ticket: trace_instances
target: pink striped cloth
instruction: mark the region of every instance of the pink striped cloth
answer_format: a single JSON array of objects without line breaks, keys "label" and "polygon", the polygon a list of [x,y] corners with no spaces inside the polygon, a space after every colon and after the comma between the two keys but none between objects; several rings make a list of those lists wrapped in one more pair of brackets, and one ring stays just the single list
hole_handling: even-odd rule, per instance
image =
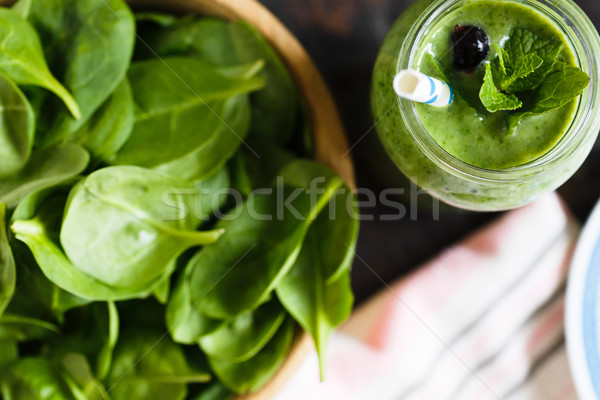
[{"label": "pink striped cloth", "polygon": [[319,383],[316,356],[312,354],[274,400],[363,400],[478,400],[493,399],[564,400],[577,398],[569,370],[565,351],[563,323],[566,275],[579,228],[558,197],[553,193],[519,210],[509,212],[492,224],[445,252],[410,276],[386,288],[376,299],[358,311],[348,324],[331,340],[326,383]]}]

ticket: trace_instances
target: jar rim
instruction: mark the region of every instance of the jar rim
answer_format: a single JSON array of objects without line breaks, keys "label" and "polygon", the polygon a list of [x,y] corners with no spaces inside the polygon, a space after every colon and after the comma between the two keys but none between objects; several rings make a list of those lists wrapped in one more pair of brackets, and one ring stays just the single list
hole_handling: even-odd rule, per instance
[{"label": "jar rim", "polygon": [[[450,154],[431,137],[419,119],[414,102],[397,97],[401,116],[410,135],[421,151],[433,162],[448,173],[470,179],[507,184],[517,181],[522,182],[529,179],[538,178],[561,166],[562,161],[577,155],[582,151],[590,151],[579,145],[590,135],[598,135],[600,128],[600,96],[594,94],[600,90],[600,67],[594,55],[600,53],[600,38],[594,26],[585,13],[571,0],[508,0],[523,5],[530,6],[555,23],[571,45],[576,62],[580,68],[590,76],[590,83],[579,98],[574,116],[568,128],[556,144],[543,155],[527,163],[504,169],[486,169],[469,164]],[[435,0],[419,17],[408,33],[399,54],[397,66],[397,71],[414,67],[419,46],[415,45],[427,35],[430,28],[452,9],[475,0]]]}]

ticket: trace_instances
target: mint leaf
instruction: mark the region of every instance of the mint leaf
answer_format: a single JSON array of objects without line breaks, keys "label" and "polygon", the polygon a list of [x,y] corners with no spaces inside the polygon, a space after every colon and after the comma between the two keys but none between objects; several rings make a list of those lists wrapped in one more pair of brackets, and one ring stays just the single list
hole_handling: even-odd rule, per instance
[{"label": "mint leaf", "polygon": [[519,79],[527,77],[543,64],[543,60],[534,53],[530,53],[519,59],[514,66],[507,66],[506,60],[507,54],[503,49],[500,48],[499,57],[493,61],[498,63],[498,67],[494,67],[499,73],[499,86],[501,90],[512,93],[510,89]]},{"label": "mint leaf", "polygon": [[[519,110],[507,116],[507,131],[512,133],[524,117],[541,114],[562,107],[581,94],[589,84],[590,80],[588,75],[580,69],[558,60],[563,44],[557,40],[542,40],[534,33],[525,29],[517,28],[511,34],[502,47],[494,44],[497,55],[490,63],[486,63],[484,81],[479,94],[480,100],[489,112],[495,112],[501,110]],[[515,94],[519,94],[519,99]]]},{"label": "mint leaf", "polygon": [[554,40],[542,40],[533,32],[520,28],[515,28],[503,47],[495,46],[497,53],[497,58],[492,61],[497,85],[504,93],[515,93],[533,90],[538,87],[552,70],[562,46],[561,42]]},{"label": "mint leaf", "polygon": [[449,83],[450,80],[448,75],[440,63],[431,53],[427,53],[428,58],[429,56],[429,61],[431,62],[434,67],[435,71],[438,74],[437,78],[440,79],[445,82]]},{"label": "mint leaf", "polygon": [[547,77],[534,93],[528,106],[525,107],[523,111],[513,114],[508,117],[508,132],[511,133],[518,125],[523,117],[542,114],[563,106],[581,94],[585,88],[589,85],[590,80],[588,75],[577,67],[568,65],[563,62],[557,62],[554,69]]},{"label": "mint leaf", "polygon": [[519,124],[522,119],[523,118],[529,114],[527,113],[521,112],[517,112],[519,113],[512,114],[508,116],[507,121],[507,133],[510,134],[514,131]]},{"label": "mint leaf", "polygon": [[497,64],[498,77],[501,80],[505,79],[507,75],[508,76],[512,74],[510,55],[503,48],[498,46],[499,45],[493,44],[497,52],[497,58],[492,62]]},{"label": "mint leaf", "polygon": [[511,33],[508,39],[503,46],[513,59],[518,59],[523,57],[529,53],[533,53],[537,55],[545,61],[551,57],[555,57],[563,46],[558,40],[545,40],[538,37],[535,33],[523,28],[515,28]]},{"label": "mint leaf", "polygon": [[[537,55],[533,53],[529,53],[518,60],[518,61],[513,72],[513,76],[514,80],[526,77],[530,74],[536,70],[543,64],[543,60]],[[514,82],[510,82],[509,86]]]},{"label": "mint leaf", "polygon": [[[516,28],[512,32],[509,38],[504,45],[504,50],[510,60],[516,60],[516,63],[522,66],[511,65],[513,71],[516,73],[518,69],[522,68],[520,76],[501,88],[508,93],[515,93],[529,91],[536,89],[544,80],[548,75],[552,71],[563,45],[557,40],[545,40],[541,39],[535,34],[528,30],[520,28]],[[537,57],[537,58],[532,58],[531,54]],[[543,63],[539,63],[538,57]],[[533,65],[533,71],[529,71]]]},{"label": "mint leaf", "polygon": [[499,91],[495,83],[491,64],[486,62],[485,69],[484,84],[482,85],[479,96],[483,104],[489,112],[495,112],[501,110],[514,110],[521,107],[523,103],[513,94],[506,94]]},{"label": "mint leaf", "polygon": [[566,104],[576,97],[580,95],[589,84],[590,80],[589,76],[584,72],[576,67],[568,65],[562,62],[558,62],[554,71],[551,72],[536,91],[532,100],[533,105],[527,112],[531,114],[541,114],[560,107]]}]

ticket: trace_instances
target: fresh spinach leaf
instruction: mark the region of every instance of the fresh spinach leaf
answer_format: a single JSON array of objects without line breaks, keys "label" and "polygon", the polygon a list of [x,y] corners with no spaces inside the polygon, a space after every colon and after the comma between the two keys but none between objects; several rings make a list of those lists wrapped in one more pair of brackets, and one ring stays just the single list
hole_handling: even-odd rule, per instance
[{"label": "fresh spinach leaf", "polygon": [[[227,99],[235,95],[245,94],[263,87],[265,83],[261,77],[242,78],[234,78],[223,74],[205,62],[186,58],[177,57],[160,60],[142,61],[133,64],[129,72],[129,76],[136,105],[136,121],[131,135],[112,163],[154,167],[183,157],[207,143],[214,135],[218,135],[226,123],[223,118]],[[249,69],[255,68],[250,64]]]},{"label": "fresh spinach leaf", "polygon": [[14,295],[16,284],[16,271],[15,262],[10,245],[8,241],[6,227],[6,206],[0,202],[0,317],[2,316],[6,308]]},{"label": "fresh spinach leaf", "polygon": [[227,389],[224,385],[217,381],[209,384],[199,390],[197,395],[190,396],[190,400],[233,400],[235,396],[231,391],[232,390]]},{"label": "fresh spinach leaf", "polygon": [[186,383],[205,382],[211,378],[206,372],[193,370],[186,361],[182,348],[170,340],[169,336],[159,331],[138,327],[138,330],[123,331],[115,351],[113,365],[107,378],[106,383],[114,400],[144,400],[150,397],[156,400],[177,400],[184,399],[187,394]]},{"label": "fresh spinach leaf", "polygon": [[12,364],[7,376],[3,378],[1,387],[2,395],[5,399],[26,400],[75,400],[71,394],[71,391],[62,377],[59,370],[49,361],[42,358],[24,358],[13,364]]},{"label": "fresh spinach leaf", "polygon": [[[81,355],[94,366],[94,376],[101,380],[106,377],[112,364],[113,352],[118,339],[120,327],[119,315],[115,304],[110,302],[106,303],[97,302],[85,307],[74,309],[68,313],[62,326],[61,335],[57,335],[47,339],[40,353],[45,357],[59,363],[73,354]],[[89,365],[86,369],[92,369]]]},{"label": "fresh spinach leaf", "polygon": [[159,285],[154,289],[153,294],[157,301],[163,305],[167,303],[169,299],[170,293],[170,279],[166,279]]},{"label": "fresh spinach leaf", "polygon": [[61,290],[48,281],[39,270],[25,246],[19,242],[15,241],[11,244],[17,269],[17,279],[14,294],[6,310],[4,317],[0,318],[0,336],[21,341],[47,337],[59,332],[59,328],[55,322],[64,322],[64,313],[68,310],[86,305],[88,302]]},{"label": "fresh spinach leaf", "polygon": [[39,33],[50,68],[72,94],[81,111],[81,119],[75,120],[50,98],[42,110],[42,118],[49,117],[44,122],[45,131],[36,137],[36,141],[45,146],[56,143],[68,137],[82,126],[107,99],[123,79],[129,66],[133,51],[135,32],[135,21],[127,4],[121,0],[36,0],[32,5],[28,19]]},{"label": "fresh spinach leaf", "polygon": [[195,205],[197,193],[194,183],[177,181],[170,177],[154,171],[132,166],[104,168],[91,174],[72,189],[66,207],[60,235],[60,240],[65,253],[74,266],[89,276],[105,284],[118,288],[124,288],[149,284],[164,275],[165,271],[184,250],[191,247],[215,242],[223,233],[222,229],[203,232],[195,231],[203,216]]},{"label": "fresh spinach leaf", "polygon": [[183,157],[154,168],[158,171],[184,179],[193,180],[202,179],[213,174],[222,168],[241,146],[250,126],[251,116],[251,111],[247,96],[241,95],[230,98],[225,102],[223,112],[223,121],[206,141],[194,150]]},{"label": "fresh spinach leaf", "polygon": [[[335,280],[349,269],[353,258],[355,245],[358,238],[359,226],[359,212],[356,205],[355,198],[348,186],[342,185],[330,195],[329,206],[322,211],[313,223],[318,225],[310,230],[314,230],[321,238],[321,242],[328,242],[314,251],[318,251],[318,257],[328,269],[324,273],[325,281],[330,282]],[[336,176],[334,172],[321,164],[308,160],[295,160],[280,171],[279,175],[287,185],[299,188],[312,188],[329,180],[333,180]],[[330,251],[335,248],[340,251]]]},{"label": "fresh spinach leaf", "polygon": [[33,151],[29,161],[25,167],[18,173],[3,181],[0,181],[0,202],[6,203],[9,208],[15,207],[20,201],[29,195],[48,188],[51,188],[74,178],[79,174],[84,171],[89,161],[89,154],[82,147],[72,144],[59,145],[60,146],[37,150]]},{"label": "fresh spinach leaf", "polygon": [[39,271],[34,270],[32,275],[27,264],[28,260],[24,260],[22,256],[22,245],[16,241],[12,243],[17,269],[17,280],[14,294],[3,315],[0,319],[0,337],[18,341],[27,341],[42,338],[47,338],[59,332],[60,328],[57,324],[63,321],[64,310],[83,306],[80,302],[72,301],[70,296],[60,290],[55,292],[57,298],[53,299],[46,297],[51,294],[50,289],[52,285],[43,278],[39,278]]},{"label": "fresh spinach leaf", "polygon": [[32,317],[18,315],[14,315],[6,312],[0,318],[0,340],[19,341],[26,341],[43,338],[60,333],[60,329],[57,325],[47,321]]},{"label": "fresh spinach leaf", "polygon": [[36,216],[29,220],[17,220],[12,223],[11,227],[17,239],[25,243],[29,248],[34,256],[37,263],[44,274],[50,281],[62,289],[84,299],[98,301],[121,300],[146,297],[171,274],[174,268],[174,263],[167,267],[163,276],[147,284],[124,288],[112,287],[101,282],[86,274],[74,266],[66,256],[58,243],[60,225],[65,202],[64,198],[54,198],[44,202]]},{"label": "fresh spinach leaf", "polygon": [[18,203],[11,216],[11,221],[32,219],[37,213],[45,200],[56,192],[64,188],[62,184],[58,186],[38,191],[26,196]]},{"label": "fresh spinach leaf", "polygon": [[[162,57],[178,55],[195,57],[209,62],[214,65],[223,66],[238,65],[240,61],[235,51],[228,24],[222,20],[213,18],[200,18],[196,16],[187,16],[180,19],[174,24],[163,30],[152,29],[142,34],[143,43],[138,44],[142,49],[141,53],[148,57],[158,55]],[[146,46],[150,48],[153,52],[147,51]],[[250,61],[255,62],[258,58]]]},{"label": "fresh spinach leaf", "polygon": [[77,119],[81,117],[81,111],[76,101],[69,92],[51,73],[46,62],[40,39],[32,26],[19,15],[16,11],[0,7],[0,35],[3,39],[0,45],[0,69],[18,84],[39,86],[54,92],[65,104],[74,118]]},{"label": "fresh spinach leaf", "polygon": [[165,321],[165,307],[152,297],[144,299],[135,299],[116,303],[118,307],[120,319],[120,331],[129,330],[135,330],[141,327],[147,328],[151,331],[160,331],[164,333],[168,330]]},{"label": "fresh spinach leaf", "polygon": [[248,184],[250,185],[251,189],[268,188],[273,184],[279,171],[289,163],[293,161],[296,157],[291,151],[270,141],[257,138],[247,138],[248,147],[242,147],[239,154],[242,171],[237,174],[243,173],[247,176],[243,179],[249,180]]},{"label": "fresh spinach leaf", "polygon": [[227,167],[230,172],[231,177],[232,189],[236,190],[245,197],[249,196],[254,188],[252,180],[248,172],[242,151],[238,151],[231,159],[228,164]]},{"label": "fresh spinach leaf", "polygon": [[15,260],[19,267],[18,271],[19,276],[17,289],[20,295],[27,293],[28,298],[23,300],[29,302],[36,301],[36,307],[41,307],[48,310],[54,319],[59,322],[64,322],[64,314],[69,310],[87,305],[89,301],[73,295],[61,289],[45,277],[28,248],[21,242],[15,241],[13,245]]},{"label": "fresh spinach leaf", "polygon": [[189,345],[196,344],[201,337],[214,331],[222,325],[224,321],[210,318],[202,314],[194,305],[191,298],[190,277],[190,269],[186,268],[184,272],[180,275],[175,287],[173,294],[166,308],[166,324],[169,332],[172,338],[175,342]]},{"label": "fresh spinach leaf", "polygon": [[[331,251],[327,241],[333,227],[332,223],[323,214],[312,224],[299,256],[291,270],[277,286],[276,291],[278,297],[286,309],[302,327],[307,332],[312,336],[319,356],[321,376],[324,380],[326,365],[325,358],[327,344],[330,336],[338,325],[347,319],[352,312],[353,296],[350,283],[350,275],[347,269],[333,281],[328,280],[332,272],[340,269],[340,264],[329,264],[331,257],[324,259],[320,258],[327,251]],[[353,254],[348,243],[345,251],[341,251],[344,255]],[[350,256],[341,258],[346,260]]]},{"label": "fresh spinach leaf", "polygon": [[113,302],[107,302],[108,314],[108,333],[104,344],[101,349],[97,359],[97,375],[99,379],[105,379],[109,372],[112,362],[113,352],[118,340],[120,327],[118,310]]},{"label": "fresh spinach leaf", "polygon": [[298,118],[297,127],[288,148],[300,157],[314,159],[315,157],[315,147],[313,135],[311,111],[309,109],[308,105],[303,101],[299,101],[298,112]]},{"label": "fresh spinach leaf", "polygon": [[24,19],[28,19],[27,18],[30,12],[32,3],[32,0],[19,0],[15,2],[16,3],[12,6],[12,10],[19,15]]},{"label": "fresh spinach leaf", "polygon": [[287,69],[275,51],[255,28],[247,22],[239,20],[230,23],[229,28],[236,53],[241,63],[249,63],[259,60],[264,60],[265,66],[263,74],[266,82],[265,88],[251,96],[253,107],[253,121],[250,133],[283,145],[288,144],[294,133],[298,118],[297,114],[299,99],[296,89]]},{"label": "fresh spinach leaf", "polygon": [[230,389],[240,394],[256,391],[266,384],[279,368],[286,357],[289,351],[292,342],[294,330],[294,324],[289,320],[281,326],[276,334],[260,352],[248,360],[240,363],[235,363],[221,359],[213,358],[208,358],[212,369],[220,380]]},{"label": "fresh spinach leaf", "polygon": [[[12,228],[18,239],[26,243],[34,255],[37,262],[44,273],[54,284],[67,291],[85,299],[102,301],[107,300],[121,300],[148,296],[171,275],[175,267],[174,261],[165,268],[164,275],[149,283],[143,285],[137,284],[131,287],[119,288],[106,285],[75,268],[65,255],[58,242],[59,231],[64,209],[65,199],[59,197],[50,199],[44,198],[42,207],[33,206],[18,213],[25,217],[32,211],[36,212],[35,218],[28,220],[17,220],[13,222]],[[204,220],[212,211],[213,204],[220,204],[218,200],[214,200],[211,193],[216,193],[220,187],[228,187],[227,171],[222,171],[209,180],[199,183],[206,191],[204,195],[192,200],[193,196],[188,196],[189,208],[193,207],[195,218],[198,222]],[[172,199],[169,204],[173,205]]]},{"label": "fresh spinach leaf", "polygon": [[151,22],[162,27],[168,27],[173,25],[179,20],[175,15],[155,12],[139,12],[135,14],[135,18],[136,22]]},{"label": "fresh spinach leaf", "polygon": [[97,378],[93,374],[87,359],[82,354],[70,353],[64,356],[60,362],[60,366],[63,370],[62,376],[71,393],[76,400],[110,400],[109,394]]},{"label": "fresh spinach leaf", "polygon": [[200,180],[195,180],[195,185],[198,195],[195,205],[196,209],[195,213],[197,218],[203,222],[209,224],[214,219],[214,215],[221,212],[227,202],[227,198],[224,194],[228,193],[230,186],[230,179],[229,172],[225,167],[216,172],[213,176]]},{"label": "fresh spinach leaf", "polygon": [[[18,360],[19,354],[17,343],[13,340],[0,340],[0,371],[2,371],[4,371],[5,366]],[[0,385],[1,387],[2,373],[0,372]]]},{"label": "fresh spinach leaf", "polygon": [[[288,163],[278,172],[277,176],[285,186],[299,188],[303,188],[313,193],[323,192],[330,200],[332,193],[327,191],[334,191],[341,190],[345,185],[336,174],[334,171],[315,161],[303,159],[297,159]],[[330,187],[329,182],[337,182],[338,184]]]},{"label": "fresh spinach leaf", "polygon": [[336,176],[324,182],[324,193],[317,193],[317,187],[312,191],[279,185],[261,193],[253,193],[246,202],[224,216],[223,220],[217,224],[217,228],[224,229],[225,233],[217,243],[203,248],[191,259],[188,268],[192,268],[192,300],[203,313],[214,318],[226,319],[253,309],[265,301],[280,280],[289,270],[297,257],[306,232],[312,221],[327,204],[332,193],[343,184]]},{"label": "fresh spinach leaf", "polygon": [[[348,203],[349,196],[353,196],[350,191],[347,186],[335,194],[335,199],[330,200],[330,207],[328,213],[324,215],[320,215],[316,222],[322,238],[327,238],[328,246],[321,246],[320,258],[323,260],[323,265],[338,266],[327,271],[325,277],[328,284],[337,280],[344,274],[349,272],[354,258],[359,232],[359,211],[354,200],[352,206]],[[327,219],[326,223],[318,223],[322,219]],[[337,251],[332,251],[332,249],[340,249]]]},{"label": "fresh spinach leaf", "polygon": [[[320,213],[310,227],[299,255],[293,267],[277,286],[276,292],[283,305],[305,330],[313,336],[319,357],[322,377],[325,373],[325,358],[327,341],[333,330],[351,314],[353,298],[349,277],[350,268],[358,232],[358,221],[354,202],[348,207],[349,200],[353,200],[349,188],[344,186],[331,196],[329,207]],[[285,167],[280,173],[286,184],[298,187],[312,187],[327,177],[331,178],[335,174],[325,167],[312,161],[298,160]],[[339,251],[332,252],[333,247]]]},{"label": "fresh spinach leaf", "polygon": [[245,21],[235,21],[228,24],[220,20],[190,16],[182,19],[177,23],[162,31],[151,31],[143,41],[159,56],[188,55],[219,66],[232,66],[242,63],[254,63],[261,59],[266,65],[262,73],[267,85],[261,90],[251,95],[253,109],[252,134],[282,145],[288,144],[294,135],[299,116],[299,96],[287,69],[277,54],[257,30]]},{"label": "fresh spinach leaf", "polygon": [[73,134],[72,141],[86,148],[90,153],[92,166],[107,162],[113,158],[128,139],[133,129],[134,121],[134,104],[130,86],[128,80],[124,79],[116,89],[100,108],[95,112],[87,122]]},{"label": "fresh spinach leaf", "polygon": [[268,343],[278,330],[287,315],[277,300],[272,300],[254,310],[241,314],[225,322],[222,327],[211,333],[200,338],[199,343],[201,348],[208,356],[232,362],[243,362],[253,357]]},{"label": "fresh spinach leaf", "polygon": [[21,170],[27,162],[31,153],[34,139],[35,121],[35,116],[32,108],[26,97],[16,85],[4,74],[0,73],[0,116],[2,123],[0,126],[0,161],[0,180],[7,178]]}]

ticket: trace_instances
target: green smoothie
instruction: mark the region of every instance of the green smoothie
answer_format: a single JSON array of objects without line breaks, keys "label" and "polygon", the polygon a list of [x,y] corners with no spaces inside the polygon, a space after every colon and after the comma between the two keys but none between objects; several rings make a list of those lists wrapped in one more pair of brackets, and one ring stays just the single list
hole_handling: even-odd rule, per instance
[{"label": "green smoothie", "polygon": [[[591,150],[600,129],[599,63],[600,37],[588,17],[572,0],[554,0],[550,3],[533,0],[416,0],[397,20],[383,43],[374,69],[371,96],[372,109],[378,135],[389,156],[405,176],[434,196],[454,206],[473,210],[494,211],[518,207],[561,185],[579,168]],[[449,84],[454,90],[454,99],[450,105],[440,108],[399,98],[393,88],[394,78],[399,70],[413,69]],[[472,65],[457,58],[456,36],[465,32],[477,32],[477,38],[486,38],[483,56]]]},{"label": "green smoothie", "polygon": [[552,23],[530,8],[508,1],[475,0],[450,13],[433,27],[420,46],[418,58],[418,70],[426,74],[448,82],[456,91],[455,101],[446,108],[437,108],[422,104],[415,104],[421,122],[433,139],[449,153],[468,164],[487,169],[499,169],[516,166],[536,159],[553,147],[566,131],[574,115],[576,100],[562,107],[540,115],[524,117],[512,132],[507,132],[508,118],[514,111],[499,111],[492,113],[486,110],[479,98],[479,93],[484,77],[484,61],[491,61],[497,54],[492,46],[485,60],[472,72],[455,71],[451,61],[451,35],[457,25],[477,26],[485,31],[491,43],[498,44],[510,36],[517,27],[534,33],[543,41],[554,41],[563,44],[557,59],[571,65],[575,65],[573,53],[561,34]]}]

